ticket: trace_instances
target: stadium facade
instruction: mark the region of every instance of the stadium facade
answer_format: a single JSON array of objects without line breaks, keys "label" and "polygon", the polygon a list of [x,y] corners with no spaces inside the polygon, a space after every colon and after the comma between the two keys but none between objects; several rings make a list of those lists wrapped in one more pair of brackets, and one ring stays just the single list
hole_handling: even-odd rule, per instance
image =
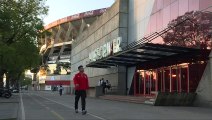
[{"label": "stadium facade", "polygon": [[[197,93],[195,104],[204,104],[211,105],[212,96],[210,92],[212,89],[212,80],[211,75],[212,67],[210,54],[211,50],[212,18],[212,0],[116,0],[114,4],[109,8],[91,24],[81,32],[77,32],[77,36],[72,37],[67,34],[63,36],[68,36],[65,40],[74,38],[69,47],[71,52],[70,57],[71,69],[70,80],[77,72],[77,67],[80,65],[86,66],[84,71],[88,74],[90,83],[89,96],[95,96],[95,88],[101,78],[109,80],[112,85],[113,90],[120,95],[128,95],[150,97],[155,96],[159,93],[163,93],[172,94],[172,93],[183,94]],[[52,27],[52,31],[56,31],[53,37],[57,38],[63,32],[58,32],[59,30]],[[48,55],[51,55],[56,48],[56,46],[49,49]],[[62,27],[64,32],[68,33],[70,28],[66,27]],[[47,43],[47,37],[44,41]],[[72,83],[71,85],[72,89],[74,87]],[[62,42],[65,44],[66,40]]]}]

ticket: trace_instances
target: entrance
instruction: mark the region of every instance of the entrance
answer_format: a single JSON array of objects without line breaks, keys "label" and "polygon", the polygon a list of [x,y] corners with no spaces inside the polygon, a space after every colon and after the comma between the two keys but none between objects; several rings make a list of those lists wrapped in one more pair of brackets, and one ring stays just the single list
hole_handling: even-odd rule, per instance
[{"label": "entrance", "polygon": [[152,95],[152,92],[155,91],[156,91],[156,71],[148,70],[150,71],[139,70],[135,73],[134,80],[134,87],[135,89],[134,94],[137,95]]},{"label": "entrance", "polygon": [[193,64],[185,63],[171,66],[159,68],[158,69],[142,70],[137,70],[134,76],[134,95],[154,95],[155,92],[175,92],[179,93],[184,92],[190,93],[188,92],[195,92],[201,78],[207,62],[201,61]]}]

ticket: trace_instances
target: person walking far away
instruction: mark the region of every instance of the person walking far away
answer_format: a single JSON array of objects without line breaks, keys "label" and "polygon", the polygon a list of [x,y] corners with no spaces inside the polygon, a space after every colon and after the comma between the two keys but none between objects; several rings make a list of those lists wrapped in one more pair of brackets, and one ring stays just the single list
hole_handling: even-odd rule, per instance
[{"label": "person walking far away", "polygon": [[75,112],[78,113],[78,103],[81,96],[82,115],[83,114],[84,116],[87,112],[85,108],[86,108],[86,90],[89,88],[88,79],[87,75],[84,73],[84,69],[82,65],[81,65],[78,67],[79,73],[77,73],[74,77],[75,93]]},{"label": "person walking far away", "polygon": [[60,96],[62,96],[63,86],[61,85],[60,84],[59,91]]}]

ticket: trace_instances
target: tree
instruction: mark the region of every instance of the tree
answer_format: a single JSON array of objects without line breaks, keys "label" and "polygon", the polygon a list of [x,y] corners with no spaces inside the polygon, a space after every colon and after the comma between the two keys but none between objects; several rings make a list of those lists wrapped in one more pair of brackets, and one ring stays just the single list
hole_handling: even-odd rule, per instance
[{"label": "tree", "polygon": [[26,77],[22,79],[21,80],[21,84],[20,82],[21,86],[31,85],[30,84],[32,83],[32,79]]},{"label": "tree", "polygon": [[190,19],[173,28],[173,29],[169,31],[163,36],[165,44],[173,45],[176,46],[180,46],[196,48],[200,48],[204,49],[211,48],[211,43],[210,39],[212,38],[212,27],[211,29],[212,23],[212,13],[210,12],[194,11],[193,11],[185,13],[183,16],[180,16],[176,19],[172,20],[168,25],[168,27],[174,26],[180,23],[182,19],[187,18],[189,17]]},{"label": "tree", "polygon": [[61,74],[61,69],[65,69],[66,70],[66,74],[70,74],[71,64],[69,63],[57,63],[56,70],[55,69],[54,74],[58,74],[56,75]]},{"label": "tree", "polygon": [[45,0],[3,0],[5,1],[0,1],[0,57],[1,55],[0,64],[0,87],[2,87],[2,81],[3,81],[2,77],[6,72],[7,78],[18,80],[25,69],[30,69],[36,67],[40,64],[40,58],[37,45],[38,42],[36,37],[40,35],[40,31],[43,30],[43,24],[42,17],[47,14],[48,9],[49,8],[45,6]]}]

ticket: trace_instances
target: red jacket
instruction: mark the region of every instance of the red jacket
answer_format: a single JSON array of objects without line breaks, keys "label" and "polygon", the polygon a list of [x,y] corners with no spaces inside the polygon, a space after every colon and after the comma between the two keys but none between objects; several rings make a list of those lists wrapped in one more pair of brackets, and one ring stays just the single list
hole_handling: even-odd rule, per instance
[{"label": "red jacket", "polygon": [[[75,86],[75,90],[87,90],[89,87],[88,82],[88,78],[86,74],[84,73],[77,73],[76,75],[75,73],[74,80],[73,78]],[[77,87],[76,84],[80,85]]]}]

